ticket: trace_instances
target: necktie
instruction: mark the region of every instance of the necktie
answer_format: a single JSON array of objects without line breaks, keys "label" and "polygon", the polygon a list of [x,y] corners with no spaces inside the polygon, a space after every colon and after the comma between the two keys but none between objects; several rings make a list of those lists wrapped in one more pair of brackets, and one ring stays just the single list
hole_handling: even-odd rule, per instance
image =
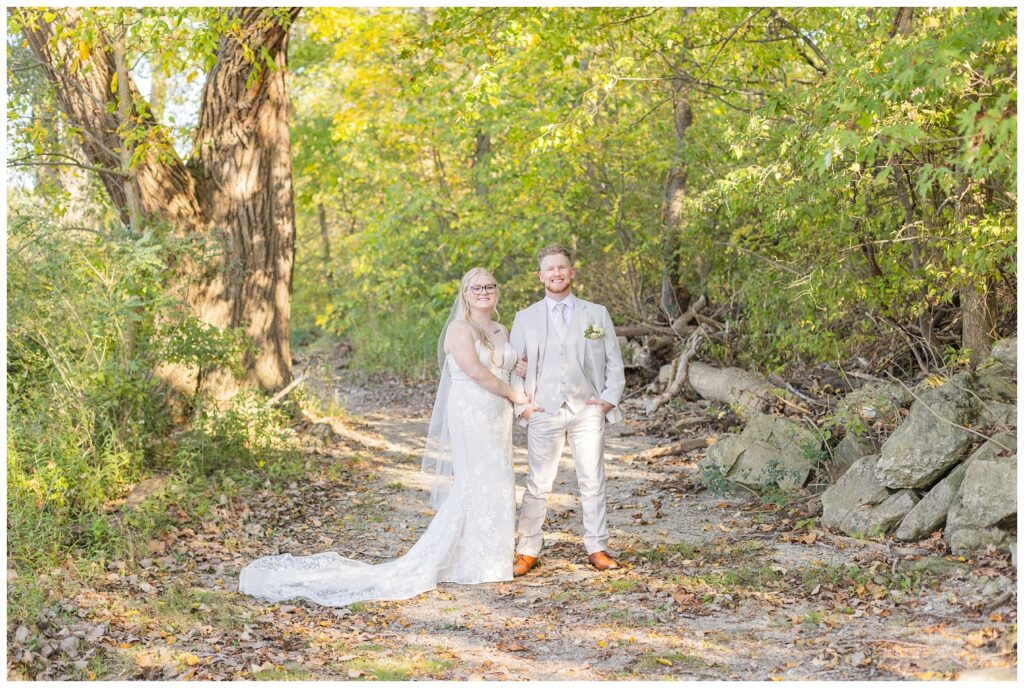
[{"label": "necktie", "polygon": [[564,303],[560,303],[555,306],[555,313],[556,333],[560,339],[564,339],[567,329],[567,305]]}]

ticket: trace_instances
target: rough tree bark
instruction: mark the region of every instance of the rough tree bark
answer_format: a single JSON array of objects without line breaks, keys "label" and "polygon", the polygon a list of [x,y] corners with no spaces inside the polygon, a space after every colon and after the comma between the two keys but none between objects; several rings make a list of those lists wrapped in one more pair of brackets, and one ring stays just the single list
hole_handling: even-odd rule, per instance
[{"label": "rough tree bark", "polygon": [[[671,81],[673,91],[674,157],[666,182],[663,211],[665,230],[664,252],[665,264],[662,271],[661,290],[662,308],[671,321],[681,316],[683,308],[677,292],[680,286],[678,259],[676,255],[679,247],[679,229],[688,172],[688,168],[683,156],[686,130],[693,124],[693,113],[690,103],[690,86],[688,77],[681,70],[681,66]],[[694,12],[695,8],[683,8],[684,21]],[[689,40],[683,40],[683,51],[689,51]]]},{"label": "rough tree bark", "polygon": [[[82,148],[92,164],[105,170],[99,177],[126,225],[131,223],[130,200],[133,185],[137,190],[144,219],[168,223],[183,236],[212,240],[221,249],[201,265],[187,261],[175,266],[179,276],[178,290],[192,315],[217,328],[242,327],[256,351],[246,361],[247,378],[240,383],[224,370],[202,378],[201,392],[218,400],[232,396],[243,385],[276,392],[290,381],[289,319],[294,249],[294,213],[288,126],[287,48],[289,29],[300,9],[237,8],[230,10],[241,26],[221,39],[215,64],[206,81],[193,153],[186,167],[168,142],[141,155],[130,171],[123,170],[121,153],[134,152],[125,137],[133,132],[119,126],[118,100],[129,100],[132,128],[154,129],[157,124],[149,109],[134,107],[142,99],[132,78],[119,78],[115,95],[110,89],[116,72],[115,43],[100,32],[87,58],[76,68],[80,55],[61,29],[79,24],[83,15],[79,9],[54,10],[58,18],[49,24],[40,17],[26,23],[26,38],[56,88],[60,108],[82,131]],[[177,365],[163,365],[157,374],[175,391],[191,395],[200,382],[198,371]],[[248,84],[254,65],[247,54],[268,60]]]}]

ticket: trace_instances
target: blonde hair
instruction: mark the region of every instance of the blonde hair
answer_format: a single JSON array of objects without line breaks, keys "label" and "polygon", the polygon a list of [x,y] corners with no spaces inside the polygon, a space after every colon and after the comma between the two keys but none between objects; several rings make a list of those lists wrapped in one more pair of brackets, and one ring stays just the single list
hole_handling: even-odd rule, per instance
[{"label": "blonde hair", "polygon": [[496,285],[495,296],[495,301],[491,318],[498,319],[498,313],[497,307],[500,299],[500,289],[492,273],[484,267],[477,267],[468,271],[460,280],[459,297],[459,307],[456,319],[463,320],[467,322],[472,330],[474,339],[483,343],[490,353],[494,354],[494,346],[486,332],[469,318],[470,310],[469,303],[466,297],[466,292],[471,284],[478,276],[485,275]]},{"label": "blonde hair", "polygon": [[560,244],[551,244],[541,249],[538,254],[538,264],[546,257],[553,255],[563,255],[568,261],[571,267],[574,263],[573,258],[569,250]]}]

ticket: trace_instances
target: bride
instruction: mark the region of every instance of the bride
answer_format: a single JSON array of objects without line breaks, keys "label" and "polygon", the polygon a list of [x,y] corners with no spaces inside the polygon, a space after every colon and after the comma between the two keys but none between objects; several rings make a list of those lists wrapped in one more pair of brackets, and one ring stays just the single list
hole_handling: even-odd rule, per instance
[{"label": "bride", "polygon": [[435,473],[430,503],[439,509],[424,534],[403,557],[374,566],[329,552],[305,556],[282,555],[262,557],[242,568],[239,583],[240,592],[275,602],[299,597],[326,606],[343,606],[357,601],[405,599],[432,589],[440,582],[471,584],[512,580],[515,498],[512,460],[513,403],[529,403],[528,395],[509,386],[509,375],[518,361],[506,328],[493,320],[500,293],[493,276],[483,268],[473,268],[461,280],[459,293],[439,339],[438,356],[442,372],[423,459],[423,469]]}]

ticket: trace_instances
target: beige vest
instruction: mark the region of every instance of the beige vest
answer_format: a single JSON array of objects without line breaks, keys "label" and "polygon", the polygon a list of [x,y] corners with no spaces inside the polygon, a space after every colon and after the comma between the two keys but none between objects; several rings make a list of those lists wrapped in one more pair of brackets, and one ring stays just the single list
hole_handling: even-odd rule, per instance
[{"label": "beige vest", "polygon": [[549,315],[547,322],[547,340],[545,345],[543,359],[540,363],[538,373],[535,403],[549,412],[554,412],[566,404],[573,413],[577,413],[583,409],[587,400],[596,397],[597,393],[585,376],[579,356],[579,325],[577,317],[580,309],[575,308],[573,317],[567,327],[564,339],[560,339]]}]

